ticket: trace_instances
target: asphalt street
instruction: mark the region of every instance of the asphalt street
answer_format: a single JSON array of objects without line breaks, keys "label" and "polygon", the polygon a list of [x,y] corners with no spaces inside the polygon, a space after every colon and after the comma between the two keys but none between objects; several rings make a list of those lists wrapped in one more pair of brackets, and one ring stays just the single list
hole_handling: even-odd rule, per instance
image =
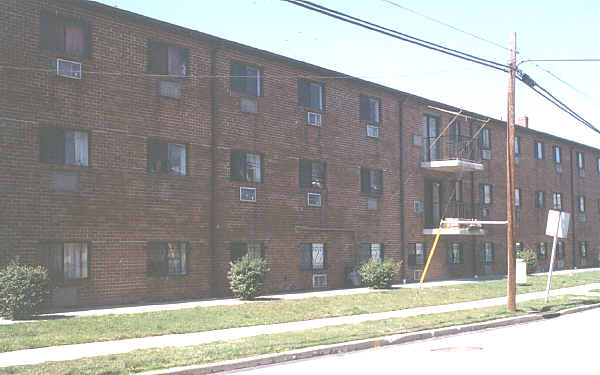
[{"label": "asphalt street", "polygon": [[367,374],[375,372],[389,374],[459,374],[464,375],[511,374],[597,374],[600,370],[600,308],[587,311],[531,323],[423,341],[416,343],[392,346],[344,354],[327,356],[275,365],[231,372],[229,374],[259,374],[263,375],[276,374]]}]

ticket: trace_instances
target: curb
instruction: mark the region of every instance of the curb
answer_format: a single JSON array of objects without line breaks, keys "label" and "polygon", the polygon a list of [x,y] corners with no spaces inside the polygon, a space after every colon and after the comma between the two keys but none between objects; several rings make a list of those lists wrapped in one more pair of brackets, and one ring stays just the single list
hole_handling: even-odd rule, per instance
[{"label": "curb", "polygon": [[327,355],[344,353],[380,347],[407,343],[458,334],[532,322],[585,311],[600,307],[600,303],[591,305],[577,307],[553,313],[540,313],[471,324],[434,329],[423,331],[348,342],[300,349],[296,350],[241,359],[225,361],[218,363],[180,367],[146,372],[140,375],[163,375],[167,374],[178,375],[202,375],[281,363],[297,360],[306,359]]}]

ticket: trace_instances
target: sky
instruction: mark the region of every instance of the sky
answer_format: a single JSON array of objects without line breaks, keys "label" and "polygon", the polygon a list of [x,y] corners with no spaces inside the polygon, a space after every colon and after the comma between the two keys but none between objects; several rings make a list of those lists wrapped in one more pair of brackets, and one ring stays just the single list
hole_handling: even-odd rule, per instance
[{"label": "sky", "polygon": [[[175,2],[158,0],[101,0],[106,4],[330,69],[487,116],[507,120],[508,74],[429,50],[325,16],[280,0],[179,0]],[[600,58],[600,44],[596,41],[600,30],[600,2],[593,0],[472,1],[388,0],[312,0],[316,3],[416,37],[501,63],[507,63],[509,58],[508,48],[512,31],[517,33],[517,62],[528,59],[551,59]],[[518,67],[584,118],[600,129],[600,62],[524,62]],[[516,116],[529,116],[530,128],[600,148],[600,136],[566,114],[518,81],[516,91]]]}]

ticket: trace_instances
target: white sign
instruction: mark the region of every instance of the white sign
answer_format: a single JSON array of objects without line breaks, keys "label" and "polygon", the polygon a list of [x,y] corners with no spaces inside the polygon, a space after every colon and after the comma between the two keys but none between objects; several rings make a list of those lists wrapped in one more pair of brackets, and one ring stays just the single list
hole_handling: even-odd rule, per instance
[{"label": "white sign", "polygon": [[[547,222],[546,235],[554,237],[555,235],[559,238],[567,238],[569,224],[570,218],[570,213],[553,210],[549,210]],[[556,230],[558,226],[558,231]]]}]

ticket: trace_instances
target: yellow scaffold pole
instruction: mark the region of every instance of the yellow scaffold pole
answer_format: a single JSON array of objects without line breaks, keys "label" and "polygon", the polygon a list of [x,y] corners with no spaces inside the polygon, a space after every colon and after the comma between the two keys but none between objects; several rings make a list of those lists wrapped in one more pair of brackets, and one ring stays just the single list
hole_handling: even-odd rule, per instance
[{"label": "yellow scaffold pole", "polygon": [[425,277],[432,258],[433,258],[439,238],[440,237],[444,222],[443,223],[443,219],[440,223],[440,225],[436,236],[431,250],[423,272],[420,281],[420,285],[421,287]]}]

